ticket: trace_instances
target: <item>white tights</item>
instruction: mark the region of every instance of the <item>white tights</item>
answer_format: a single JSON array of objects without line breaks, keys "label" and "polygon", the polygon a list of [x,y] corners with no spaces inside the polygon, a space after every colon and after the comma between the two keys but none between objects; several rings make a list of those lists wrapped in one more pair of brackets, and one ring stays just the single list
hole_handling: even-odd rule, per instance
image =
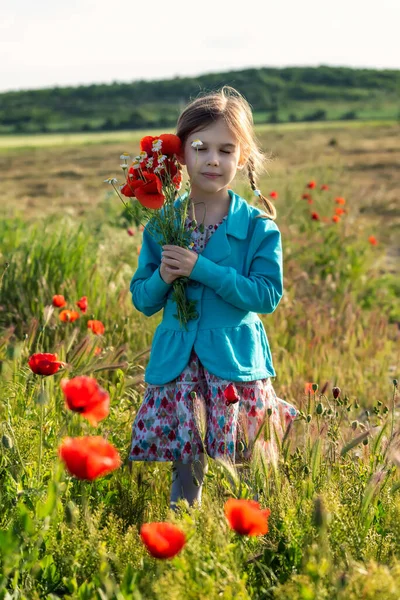
[{"label": "white tights", "polygon": [[203,487],[204,477],[208,468],[206,455],[202,453],[197,461],[185,464],[180,461],[174,461],[173,465],[172,482],[170,500],[170,508],[176,511],[176,504],[178,500],[182,498],[187,500],[191,507],[197,501],[201,506],[202,485]]}]

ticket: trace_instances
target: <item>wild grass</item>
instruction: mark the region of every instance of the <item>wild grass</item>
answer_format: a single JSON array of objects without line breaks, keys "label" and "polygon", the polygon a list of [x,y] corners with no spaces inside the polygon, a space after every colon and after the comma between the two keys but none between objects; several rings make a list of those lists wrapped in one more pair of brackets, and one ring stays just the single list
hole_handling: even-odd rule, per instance
[{"label": "wild grass", "polygon": [[[1,194],[0,259],[0,598],[142,599],[253,598],[277,599],[394,600],[400,597],[399,397],[397,385],[399,356],[398,211],[386,219],[399,188],[391,165],[400,150],[394,127],[345,128],[333,132],[327,129],[258,130],[264,149],[273,151],[273,159],[259,186],[266,193],[277,190],[278,223],[284,239],[285,295],[275,313],[262,317],[271,345],[277,376],[273,386],[280,397],[294,404],[301,412],[281,445],[280,461],[276,468],[257,453],[247,470],[210,459],[201,508],[186,509],[179,516],[169,511],[170,463],[127,463],[131,425],[144,393],[143,374],[152,337],[162,313],[146,318],[134,309],[127,291],[140,249],[140,229],[130,238],[122,208],[101,181],[112,173],[120,152],[128,149],[119,143],[35,148],[35,152],[10,150],[1,160],[8,164]],[[124,461],[120,469],[89,484],[67,476],[56,455],[61,439],[66,435],[99,434],[117,446]],[[111,414],[95,429],[65,408],[59,382],[62,376],[93,375],[111,396]],[[255,497],[271,511],[269,534],[259,538],[239,538],[229,528],[222,510],[227,497]],[[148,555],[138,535],[141,523],[162,520],[176,522],[187,533],[187,545],[172,561],[157,561]],[[40,381],[27,367],[28,356],[37,351],[56,352],[66,364],[65,371]],[[73,323],[61,322],[51,304],[52,295],[63,293],[71,309],[82,295],[88,296],[89,311]],[[337,197],[345,197],[347,213],[335,224],[331,220]],[[96,336],[87,329],[87,319],[101,319],[107,327],[104,336]],[[301,196],[311,178],[319,184],[311,206]],[[239,179],[235,188],[253,203],[247,184]],[[315,392],[304,392],[307,382],[319,384]],[[311,220],[310,210],[319,212],[320,221]],[[368,237],[374,234],[379,245],[370,245]],[[329,184],[329,191],[318,190],[321,183]],[[337,385],[341,391],[337,398],[331,390]],[[370,171],[367,164],[383,165]]]}]

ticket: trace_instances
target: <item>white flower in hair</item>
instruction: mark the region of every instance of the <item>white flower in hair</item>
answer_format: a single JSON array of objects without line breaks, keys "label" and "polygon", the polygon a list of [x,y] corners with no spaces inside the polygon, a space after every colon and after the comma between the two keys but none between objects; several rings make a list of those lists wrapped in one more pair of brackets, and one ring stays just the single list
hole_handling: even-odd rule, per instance
[{"label": "white flower in hair", "polygon": [[254,190],[254,195],[258,197],[261,196],[261,191],[257,189]]},{"label": "white flower in hair", "polygon": [[128,160],[130,159],[130,155],[129,154],[125,152],[126,153],[123,153],[120,157],[121,160]]},{"label": "white flower in hair", "polygon": [[153,166],[153,161],[154,161],[153,157],[151,157],[147,160],[146,165],[147,168],[152,168]]},{"label": "white flower in hair", "polygon": [[203,145],[203,142],[199,139],[194,140],[191,144],[191,145],[193,148],[197,148]]},{"label": "white flower in hair", "polygon": [[160,164],[164,162],[167,158],[167,156],[166,155],[162,155],[158,157],[158,163],[160,163]]}]

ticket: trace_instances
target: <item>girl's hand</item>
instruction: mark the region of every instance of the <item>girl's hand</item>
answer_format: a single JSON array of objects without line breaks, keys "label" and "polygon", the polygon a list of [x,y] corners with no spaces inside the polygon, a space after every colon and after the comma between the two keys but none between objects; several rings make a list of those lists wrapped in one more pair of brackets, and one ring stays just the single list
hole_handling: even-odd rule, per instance
[{"label": "girl's hand", "polygon": [[165,283],[170,284],[171,284],[181,275],[174,275],[173,273],[176,269],[172,268],[172,272],[167,271],[166,269],[168,268],[165,263],[162,262],[160,266],[160,274]]},{"label": "girl's hand", "polygon": [[194,251],[177,246],[171,245],[164,245],[163,248],[160,271],[163,266],[165,271],[168,275],[173,277],[173,280],[179,277],[189,277],[198,259],[198,254]]}]

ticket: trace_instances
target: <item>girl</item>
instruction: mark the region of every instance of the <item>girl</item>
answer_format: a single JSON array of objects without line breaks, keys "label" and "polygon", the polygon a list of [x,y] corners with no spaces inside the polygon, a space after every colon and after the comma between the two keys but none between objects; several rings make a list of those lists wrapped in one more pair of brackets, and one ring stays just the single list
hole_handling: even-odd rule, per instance
[{"label": "girl", "polygon": [[[181,163],[186,166],[191,184],[190,210],[185,225],[191,232],[191,248],[157,244],[145,227],[138,266],[130,285],[134,307],[149,316],[164,308],[163,318],[154,335],[149,362],[145,371],[146,393],[133,425],[130,461],[173,461],[173,478],[170,505],[174,509],[178,499],[185,498],[191,506],[195,501],[201,502],[202,485],[207,466],[206,455],[234,462],[251,458],[255,443],[264,450],[270,461],[277,461],[276,435],[282,438],[287,427],[297,415],[296,409],[276,396],[270,378],[275,376],[267,335],[257,313],[268,314],[275,310],[283,294],[281,236],[275,221],[276,211],[271,202],[256,189],[255,173],[262,164],[263,157],[255,138],[251,109],[246,100],[233,88],[224,87],[221,91],[200,97],[188,105],[179,118],[176,132],[182,143]],[[172,282],[179,277],[188,277],[187,298],[196,301],[197,317],[190,320],[185,331],[174,316],[177,309],[172,297]],[[240,169],[246,169],[252,190],[265,206],[265,212],[249,204],[228,187]]]}]

